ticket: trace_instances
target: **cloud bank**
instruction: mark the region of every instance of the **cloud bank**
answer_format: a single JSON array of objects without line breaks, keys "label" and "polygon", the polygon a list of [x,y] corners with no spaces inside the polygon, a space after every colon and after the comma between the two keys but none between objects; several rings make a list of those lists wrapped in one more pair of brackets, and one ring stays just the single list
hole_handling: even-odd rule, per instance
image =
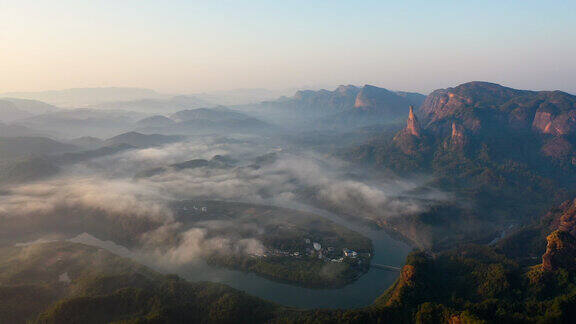
[{"label": "cloud bank", "polygon": [[[261,255],[266,251],[264,245],[254,238],[209,235],[216,223],[198,223],[191,227],[183,225],[175,216],[171,204],[180,200],[222,200],[286,206],[305,203],[333,209],[361,219],[383,219],[419,213],[427,210],[430,204],[411,192],[425,184],[426,179],[407,180],[362,173],[337,159],[313,153],[278,149],[278,145],[252,139],[231,140],[218,137],[197,139],[165,146],[131,151],[93,160],[70,167],[57,177],[45,181],[8,187],[0,199],[0,218],[16,220],[20,217],[27,220],[50,217],[62,210],[84,210],[101,211],[102,217],[144,219],[154,224],[154,228],[139,232],[138,241],[142,247],[175,264],[185,264],[213,252]],[[170,164],[195,159],[209,159],[216,155],[230,156],[239,162],[235,166],[205,167],[183,169],[165,168]],[[140,172],[164,166],[164,171],[149,177],[133,177]],[[426,196],[437,200],[448,199],[442,192],[435,192]],[[219,224],[224,227],[236,224]],[[78,216],[71,213],[70,218]]]}]

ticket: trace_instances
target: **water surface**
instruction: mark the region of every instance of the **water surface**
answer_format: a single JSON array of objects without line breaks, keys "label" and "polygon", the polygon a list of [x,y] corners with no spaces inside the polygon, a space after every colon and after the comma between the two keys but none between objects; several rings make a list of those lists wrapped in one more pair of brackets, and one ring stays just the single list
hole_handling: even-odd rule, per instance
[{"label": "water surface", "polygon": [[[372,268],[357,280],[343,288],[333,289],[311,289],[275,282],[250,273],[211,266],[201,261],[196,263],[183,266],[175,270],[169,270],[190,281],[208,281],[222,283],[243,291],[255,296],[284,305],[301,308],[355,308],[369,305],[389,287],[391,286],[398,276],[400,272],[383,270]],[[316,209],[303,205],[299,208],[292,205],[291,208],[300,209],[325,217],[339,224],[361,233],[372,240],[374,251],[372,263],[401,267],[404,263],[405,259],[411,248],[403,242],[394,239],[383,230],[378,230],[343,219],[327,211]],[[122,256],[134,256],[125,248],[108,241],[101,241],[87,234],[83,234],[71,240],[73,241],[98,246],[109,250]],[[145,262],[148,266],[165,273],[167,269],[161,269],[156,265]]]}]

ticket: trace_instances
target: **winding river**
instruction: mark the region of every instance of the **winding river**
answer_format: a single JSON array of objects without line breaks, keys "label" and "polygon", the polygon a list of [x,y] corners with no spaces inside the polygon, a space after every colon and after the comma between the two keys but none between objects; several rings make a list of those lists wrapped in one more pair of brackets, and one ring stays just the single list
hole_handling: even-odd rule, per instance
[{"label": "winding river", "polygon": [[[395,281],[399,274],[397,271],[390,271],[372,268],[368,272],[352,283],[342,288],[334,289],[316,289],[304,288],[276,282],[260,277],[255,274],[209,266],[204,261],[180,267],[177,271],[170,270],[171,273],[176,273],[189,281],[207,281],[223,283],[252,295],[284,305],[300,308],[355,308],[369,305],[389,287]],[[290,208],[314,213],[347,227],[364,235],[372,240],[374,249],[373,263],[400,267],[404,264],[405,259],[411,248],[403,242],[394,239],[382,230],[376,230],[370,227],[347,221],[329,212],[302,205],[297,207],[291,204]],[[71,240],[72,241],[101,247],[123,256],[131,256],[130,251],[109,241],[101,241],[87,234],[83,234]],[[156,270],[166,273],[167,269],[160,269],[153,264],[146,264]]]}]

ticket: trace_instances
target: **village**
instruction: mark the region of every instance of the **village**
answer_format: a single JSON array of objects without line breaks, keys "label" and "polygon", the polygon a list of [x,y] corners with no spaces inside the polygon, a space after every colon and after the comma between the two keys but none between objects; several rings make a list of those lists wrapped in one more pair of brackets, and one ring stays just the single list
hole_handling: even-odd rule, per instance
[{"label": "village", "polygon": [[[179,220],[190,226],[205,228],[208,236],[234,236],[246,242],[257,242],[254,246],[235,249],[231,249],[232,253],[212,253],[206,257],[209,264],[250,272],[275,280],[311,287],[337,287],[347,284],[370,269],[372,254],[372,246],[370,240],[355,232],[346,229],[319,216],[277,207],[235,202],[189,200],[176,202],[173,206]],[[322,276],[323,271],[338,274],[330,277]],[[207,222],[217,222],[219,226],[211,228]]]},{"label": "village", "polygon": [[[314,242],[310,239],[304,239],[305,249],[294,251],[287,251],[279,249],[269,249],[262,255],[252,255],[255,257],[292,257],[296,258],[309,257],[315,257],[321,260],[339,263],[343,262],[347,257],[350,261],[355,260],[356,262],[351,263],[362,264],[362,259],[365,258],[369,259],[372,255],[369,253],[363,253],[361,254],[351,249],[347,248],[338,249],[332,246],[324,247],[318,242]],[[206,213],[209,209],[205,206],[199,206],[193,205],[191,206],[183,206],[181,210],[186,211],[199,212]]]},{"label": "village", "polygon": [[347,259],[353,263],[362,264],[362,259],[371,257],[371,253],[359,253],[353,250],[346,248],[338,249],[332,246],[324,247],[319,243],[305,238],[305,250],[295,251],[288,251],[277,249],[270,249],[264,253],[261,257],[280,257],[278,256],[298,258],[309,257],[315,257],[323,261],[340,263]]}]

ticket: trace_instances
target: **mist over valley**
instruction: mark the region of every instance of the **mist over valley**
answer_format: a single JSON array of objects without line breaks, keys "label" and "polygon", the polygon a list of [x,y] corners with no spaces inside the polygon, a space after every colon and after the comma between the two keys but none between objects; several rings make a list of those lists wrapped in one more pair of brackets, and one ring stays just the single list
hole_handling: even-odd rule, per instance
[{"label": "mist over valley", "polygon": [[0,6],[0,233],[0,323],[86,324],[129,323],[576,323],[576,45],[574,39],[576,3],[568,1],[455,2],[347,1],[318,2],[292,1],[23,1],[5,0]]}]

